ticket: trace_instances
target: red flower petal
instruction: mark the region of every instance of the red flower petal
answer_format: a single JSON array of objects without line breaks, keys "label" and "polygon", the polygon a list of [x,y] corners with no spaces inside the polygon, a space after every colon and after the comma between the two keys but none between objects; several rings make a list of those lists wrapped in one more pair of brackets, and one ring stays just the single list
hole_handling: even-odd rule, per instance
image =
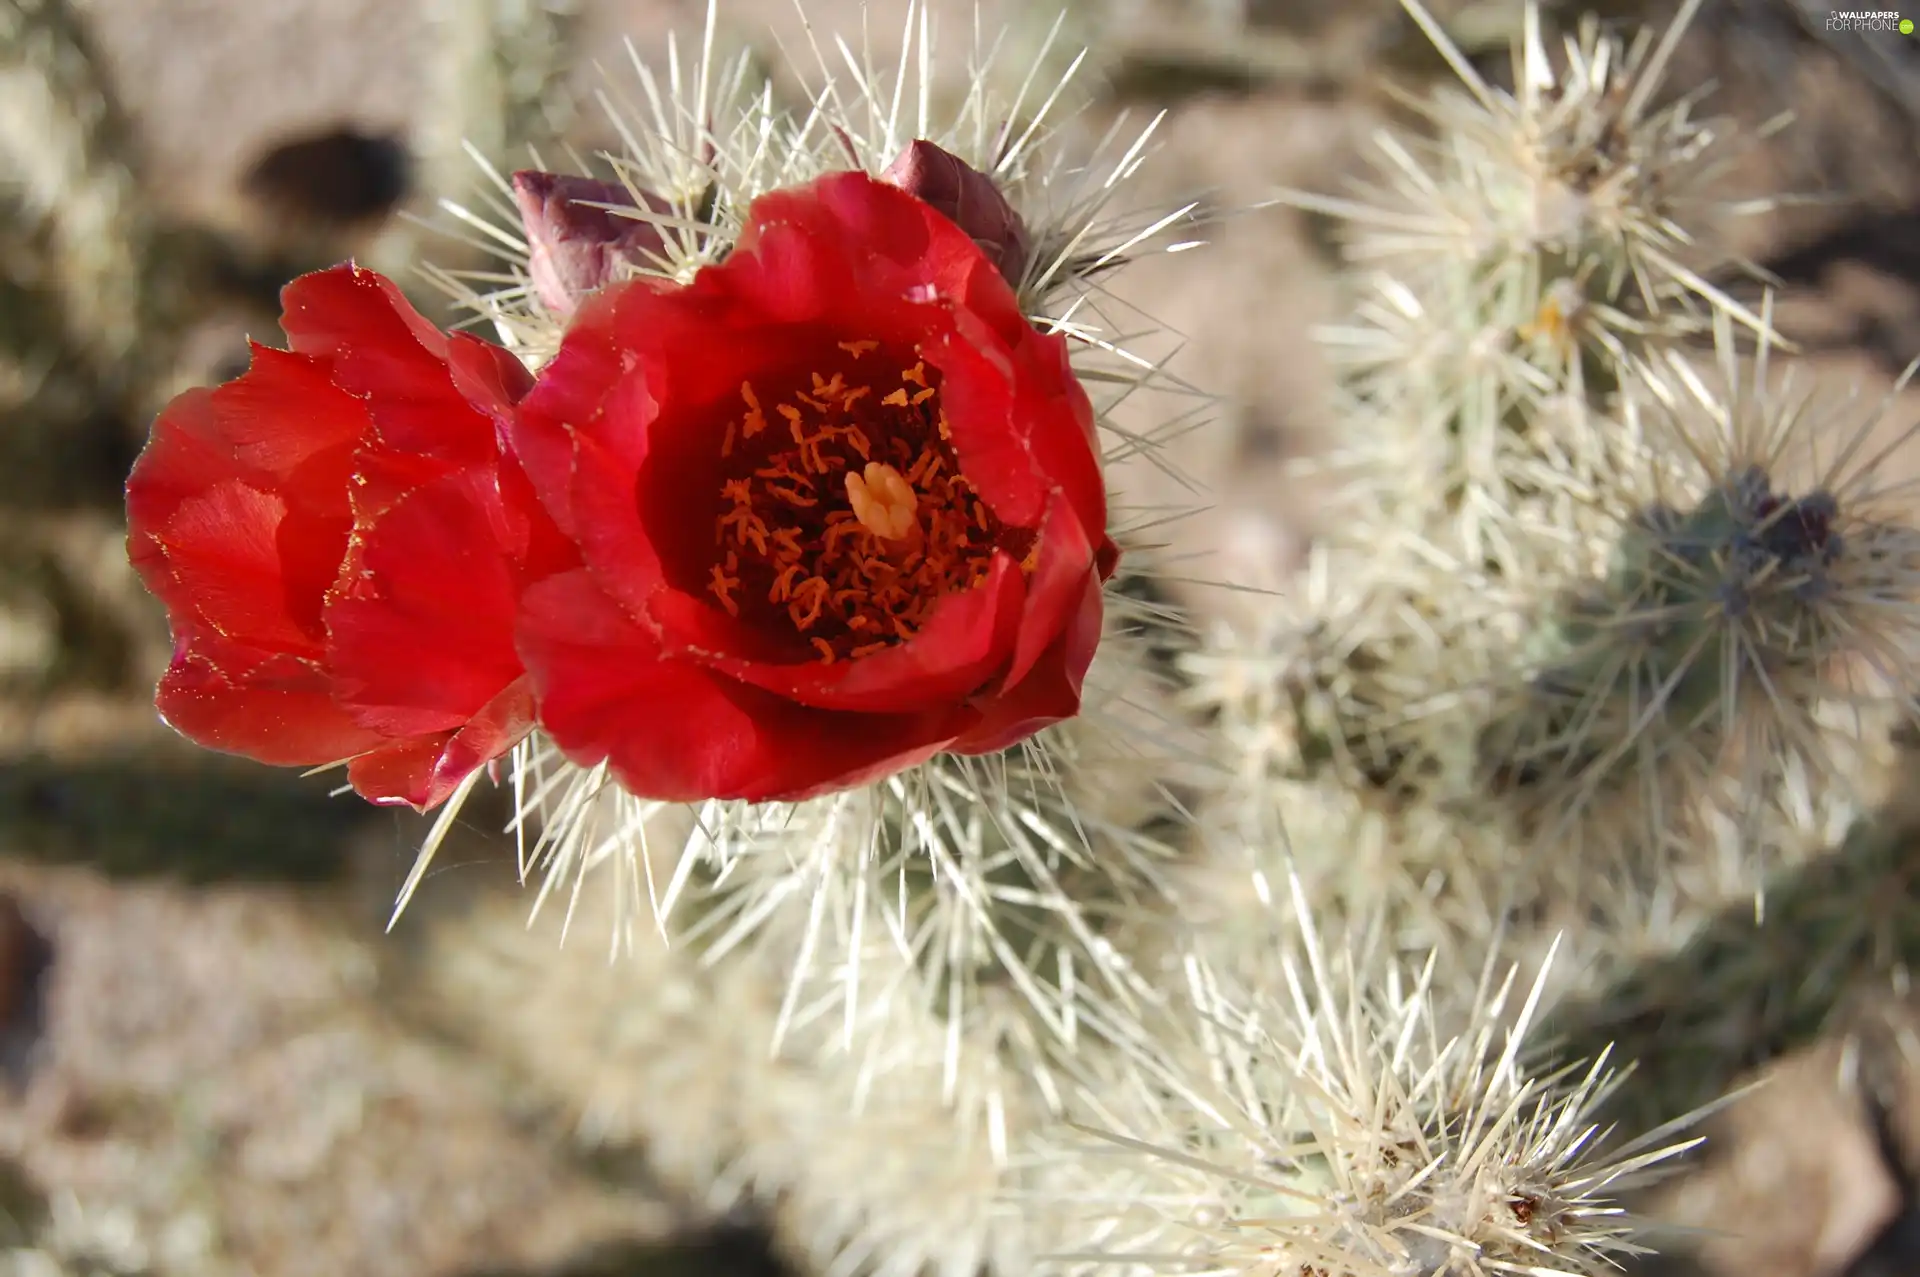
[{"label": "red flower petal", "polygon": [[575,430],[601,415],[606,394],[636,364],[625,348],[625,334],[632,326],[629,314],[645,307],[655,286],[649,280],[639,280],[589,296],[579,309],[561,347],[523,403],[513,425],[512,448],[546,510],[564,534],[574,537],[580,530],[572,509]]},{"label": "red flower petal", "polygon": [[807,707],[872,714],[926,711],[962,704],[1004,669],[1007,651],[1014,645],[1027,593],[1017,564],[1004,553],[995,554],[986,584],[943,599],[913,638],[863,658],[826,664],[815,658],[774,662],[744,658],[737,653],[752,643],[752,632],[707,603],[677,591],[661,590],[653,601],[652,616],[660,622],[665,652]]},{"label": "red flower petal", "polygon": [[365,401],[380,443],[390,448],[455,464],[476,464],[490,461],[497,447],[493,420],[479,412],[455,384],[449,365],[449,339],[416,311],[390,279],[348,264],[299,277],[282,289],[283,325],[293,352],[326,358],[334,384]]},{"label": "red flower petal", "polygon": [[169,592],[191,598],[195,617],[230,640],[266,649],[302,653],[311,650],[316,637],[298,623],[290,607],[290,585],[277,541],[287,506],[278,494],[263,492],[230,479],[182,501],[165,524],[149,533],[150,539],[164,550],[170,572]]},{"label": "red flower petal", "polygon": [[[1041,524],[1035,567],[1027,586],[1026,608],[1020,622],[1017,639],[1006,665],[1005,686],[1010,687],[1024,681],[1054,637],[1062,633],[1083,604],[1082,597],[1089,582],[1100,583],[1094,573],[1094,552],[1070,505],[1062,498],[1053,499]],[[1097,604],[1100,596],[1097,588],[1093,592]]]},{"label": "red flower petal", "polygon": [[513,419],[513,407],[523,399],[535,383],[535,377],[521,360],[509,350],[481,340],[467,333],[455,333],[447,338],[448,367],[452,383],[473,410],[483,413],[503,432]]},{"label": "red flower petal", "polygon": [[1066,630],[1043,652],[1026,678],[997,697],[982,703],[983,719],[952,745],[953,752],[978,755],[996,752],[1009,747],[1047,727],[1076,716],[1080,710],[1083,680],[1099,642],[1103,619],[1103,600],[1098,582],[1088,582]]},{"label": "red flower petal", "polygon": [[1056,492],[1063,493],[1073,505],[1082,527],[1091,535],[1104,536],[1108,515],[1105,485],[1093,410],[1085,391],[1071,372],[1069,349],[1064,338],[1053,334],[1019,345],[1014,354],[1016,384],[1021,387],[1025,412],[1015,427],[1041,421],[1052,423],[1071,418],[1079,427],[1079,439],[1061,429],[1025,429],[1020,433],[1034,468]]},{"label": "red flower petal", "polygon": [[411,365],[419,371],[422,355],[444,363],[446,336],[418,313],[391,279],[348,262],[300,276],[283,287],[281,327],[288,337],[290,350],[301,354],[341,358],[377,376],[379,368]]},{"label": "red flower petal", "polygon": [[407,804],[423,811],[444,802],[467,776],[508,751],[532,729],[534,722],[533,701],[528,681],[523,678],[512,683],[458,730],[403,738],[351,759],[348,769],[349,780],[356,792],[369,801],[392,805]]},{"label": "red flower petal", "polygon": [[342,581],[326,603],[327,659],[335,678],[334,695],[363,724],[393,737],[458,728],[522,674],[512,639],[518,588],[501,545],[508,535],[492,470],[468,469],[448,475],[403,497],[362,530],[356,573]]},{"label": "red flower petal", "polygon": [[[303,632],[306,644],[320,641],[318,598],[336,576],[350,521],[346,491],[353,441],[368,425],[363,406],[330,385],[313,361],[256,346],[249,373],[219,390],[183,393],[161,413],[127,483],[130,558],[150,589],[176,612],[201,616],[204,606],[221,606],[213,596],[203,600],[177,580],[182,570],[203,580],[227,555],[204,536],[207,508],[190,517],[190,526],[168,532],[185,502],[203,500],[211,488],[234,483],[277,496],[277,511],[270,515],[263,507],[251,512],[251,535],[272,537],[283,559],[277,573],[283,585],[248,599],[253,632],[281,631],[273,641],[287,645],[291,629]],[[210,624],[233,631],[236,621],[208,617]],[[263,618],[267,611],[279,612],[282,623],[267,627]],[[195,566],[194,558],[212,552],[214,560]],[[232,507],[226,517],[247,517]],[[167,537],[180,543],[169,551]]]},{"label": "red flower petal", "polygon": [[354,791],[367,801],[386,806],[408,805],[423,810],[445,800],[462,776],[454,776],[453,783],[443,786],[434,783],[442,755],[455,733],[448,731],[424,735],[387,738],[380,747],[356,756],[348,762],[348,780]]},{"label": "red flower petal", "polygon": [[574,437],[575,463],[570,486],[570,504],[580,522],[577,538],[586,561],[600,571],[609,591],[637,615],[643,615],[649,597],[662,579],[660,556],[643,523],[635,490],[647,457],[651,425],[658,411],[646,378],[631,377],[610,396],[606,413]]},{"label": "red flower petal", "polygon": [[931,757],[951,741],[950,714],[914,715],[841,714],[808,709],[726,680],[687,662],[660,659],[648,635],[602,591],[587,570],[556,575],[529,590],[523,600],[521,647],[536,686],[542,723],[571,759],[585,766],[606,761],[631,794],[670,802],[732,797],[752,801],[792,801],[889,774]]},{"label": "red flower petal", "polygon": [[961,333],[943,335],[925,348],[929,360],[943,372],[942,399],[952,430],[952,446],[962,469],[982,499],[1007,526],[1030,529],[1040,526],[1049,493],[1048,477],[1037,469],[1024,419],[1031,410],[1021,387],[1013,382],[1005,352],[990,347],[983,349]]},{"label": "red flower petal", "polygon": [[771,318],[787,322],[828,321],[883,339],[906,337],[925,319],[913,318],[913,309],[935,304],[970,314],[994,328],[1003,342],[1018,340],[1027,327],[1012,289],[973,241],[944,215],[912,195],[860,172],[828,176],[806,187],[770,193],[755,202],[734,253],[750,264],[737,270],[729,259],[729,282],[762,305]]},{"label": "red flower petal", "polygon": [[[147,443],[128,480],[129,519],[135,523],[161,523],[178,502],[202,490],[211,479],[244,478],[256,486],[280,488],[301,475],[312,475],[315,462],[342,461],[369,424],[363,405],[330,384],[324,368],[312,360],[255,345],[248,373],[217,390],[195,389],[176,397],[157,418]],[[344,488],[301,494],[309,504],[344,514],[347,502]],[[344,481],[344,468],[330,472]]]},{"label": "red flower petal", "polygon": [[359,726],[331,700],[328,675],[320,663],[284,654],[263,653],[175,621],[177,655],[160,683],[155,704],[168,725],[206,747],[242,754],[271,765],[312,766],[334,762],[380,744],[384,738]]}]

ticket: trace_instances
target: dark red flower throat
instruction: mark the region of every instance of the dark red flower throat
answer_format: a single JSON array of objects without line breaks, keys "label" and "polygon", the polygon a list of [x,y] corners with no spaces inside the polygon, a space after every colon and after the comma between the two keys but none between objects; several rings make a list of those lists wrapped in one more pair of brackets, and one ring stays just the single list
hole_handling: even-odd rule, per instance
[{"label": "dark red flower throat", "polygon": [[857,659],[912,638],[943,597],[985,584],[995,548],[1028,560],[1036,541],[1031,530],[1007,529],[972,488],[960,466],[941,405],[940,374],[923,360],[867,340],[841,341],[819,365],[774,391],[766,383],[742,382],[737,410],[725,424],[719,448],[718,497],[705,589],[727,612],[766,634],[793,634],[796,659]]}]

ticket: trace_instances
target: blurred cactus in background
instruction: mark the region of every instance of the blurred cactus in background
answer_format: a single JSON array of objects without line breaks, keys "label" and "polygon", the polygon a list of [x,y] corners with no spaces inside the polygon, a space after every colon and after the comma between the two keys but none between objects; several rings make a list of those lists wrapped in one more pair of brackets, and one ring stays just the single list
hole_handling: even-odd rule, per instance
[{"label": "blurred cactus in background", "polygon": [[[0,0],[0,202],[0,449],[69,474],[36,451],[92,430],[76,499],[21,524],[0,549],[0,679],[22,686],[29,749],[124,732],[124,718],[59,714],[60,695],[143,695],[167,648],[124,567],[86,568],[123,530],[105,516],[146,419],[180,386],[213,378],[187,340],[199,323],[262,316],[270,284],[352,252],[540,371],[592,292],[638,276],[682,285],[730,256],[756,198],[852,167],[915,194],[968,232],[1041,332],[1063,334],[1096,419],[1119,563],[1079,714],[996,754],[944,754],[884,779],[801,801],[673,803],[638,797],[537,730],[427,821],[380,959],[424,1042],[455,1042],[564,1131],[597,1185],[662,1193],[699,1228],[755,1220],[792,1272],[847,1277],[1174,1273],[1285,1277],[1600,1274],[1698,1250],[1653,1185],[1694,1175],[1755,1069],[1838,1032],[1852,1071],[1882,1080],[1900,1035],[1858,1030],[1862,1001],[1902,999],[1920,925],[1901,793],[1920,643],[1920,527],[1906,371],[1884,400],[1804,377],[1742,225],[1799,194],[1753,185],[1754,156],[1793,123],[1736,117],[1674,71],[1710,0],[1651,15],[1400,2],[1406,40],[1335,39],[1315,58],[1286,29],[1339,21],[1270,4],[1075,4],[1062,15],[902,6],[838,30],[817,12],[771,46],[723,1],[582,92],[570,79],[586,3],[426,4],[422,107],[406,152],[330,137],[249,168],[272,234],[217,229],[145,200],[146,173],[79,0]],[[1341,318],[1314,333],[1334,377],[1326,446],[1292,467],[1317,502],[1291,579],[1211,616],[1203,600],[1238,583],[1192,532],[1209,501],[1189,449],[1240,410],[1187,372],[1141,278],[1206,261],[1216,232],[1287,216],[1327,233]],[[1152,184],[1165,116],[1120,106],[1237,84],[1360,79],[1388,44],[1394,88],[1357,184],[1236,201]],[[21,1190],[0,1201],[0,1274],[240,1274],[243,1209],[188,1173],[194,1228],[154,1205]],[[521,894],[474,899],[438,875],[500,815]],[[327,157],[351,152],[381,171],[368,200],[313,214]],[[660,1256],[608,1260],[607,1273],[674,1272]]]}]

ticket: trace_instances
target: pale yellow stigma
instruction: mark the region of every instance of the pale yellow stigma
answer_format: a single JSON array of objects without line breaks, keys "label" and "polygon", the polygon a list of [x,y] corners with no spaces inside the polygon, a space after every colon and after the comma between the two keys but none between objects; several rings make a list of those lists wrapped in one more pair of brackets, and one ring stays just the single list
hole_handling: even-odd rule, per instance
[{"label": "pale yellow stigma", "polygon": [[877,462],[868,462],[861,473],[850,470],[845,474],[845,486],[851,510],[861,525],[878,537],[887,540],[900,540],[911,536],[917,527],[917,495],[905,476],[892,466]]}]

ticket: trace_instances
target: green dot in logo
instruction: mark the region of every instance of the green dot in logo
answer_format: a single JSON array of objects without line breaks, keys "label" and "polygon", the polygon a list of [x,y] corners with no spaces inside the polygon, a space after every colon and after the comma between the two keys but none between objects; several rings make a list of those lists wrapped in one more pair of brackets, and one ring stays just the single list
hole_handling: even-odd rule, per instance
[{"label": "green dot in logo", "polygon": [[1913,33],[1915,25],[1913,19],[1902,19],[1899,24],[1899,29],[1902,34],[1910,35]]}]

